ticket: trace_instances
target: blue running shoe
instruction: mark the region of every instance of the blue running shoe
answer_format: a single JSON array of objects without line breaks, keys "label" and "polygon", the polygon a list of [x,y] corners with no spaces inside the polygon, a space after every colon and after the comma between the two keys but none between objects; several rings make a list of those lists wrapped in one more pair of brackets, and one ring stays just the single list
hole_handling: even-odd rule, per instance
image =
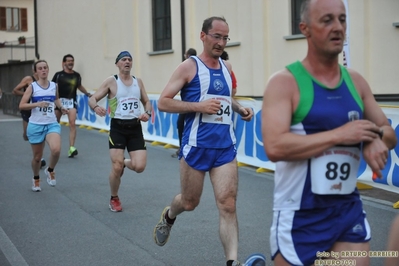
[{"label": "blue running shoe", "polygon": [[266,266],[266,259],[264,255],[260,253],[255,253],[251,255],[245,260],[244,266]]}]

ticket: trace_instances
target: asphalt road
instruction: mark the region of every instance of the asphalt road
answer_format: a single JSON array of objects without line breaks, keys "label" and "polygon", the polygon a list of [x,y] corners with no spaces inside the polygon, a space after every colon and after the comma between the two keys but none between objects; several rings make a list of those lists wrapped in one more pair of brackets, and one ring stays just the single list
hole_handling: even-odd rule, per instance
[{"label": "asphalt road", "polygon": [[[153,228],[158,221],[163,208],[169,205],[174,195],[179,192],[179,175],[178,160],[170,156],[176,151],[148,143],[148,162],[146,170],[140,174],[125,170],[119,195],[123,206],[123,213],[114,213],[107,209],[110,195],[108,180],[110,161],[108,151],[107,134],[94,130],[78,129],[76,145],[80,154],[72,159],[67,157],[69,127],[62,125],[62,146],[61,157],[56,169],[57,187],[51,187],[47,185],[43,171],[41,172],[42,192],[31,192],[31,146],[22,140],[22,121],[4,121],[0,120],[0,266],[55,266],[122,266],[129,265],[172,266],[226,265],[218,233],[218,214],[215,204],[212,188],[207,177],[200,206],[192,212],[180,215],[173,227],[169,241],[164,247],[157,246],[152,239]],[[251,253],[260,252],[268,256],[267,265],[271,265],[269,243],[269,231],[272,215],[273,174],[256,173],[255,169],[248,167],[239,167],[240,180],[237,208],[240,232],[239,260],[243,261]],[[387,234],[391,221],[399,211],[391,207],[387,201],[375,199],[369,195],[363,201],[372,230],[371,250],[385,250]],[[383,258],[372,259],[372,266],[383,265]],[[48,147],[45,147],[45,158],[48,159]]]}]

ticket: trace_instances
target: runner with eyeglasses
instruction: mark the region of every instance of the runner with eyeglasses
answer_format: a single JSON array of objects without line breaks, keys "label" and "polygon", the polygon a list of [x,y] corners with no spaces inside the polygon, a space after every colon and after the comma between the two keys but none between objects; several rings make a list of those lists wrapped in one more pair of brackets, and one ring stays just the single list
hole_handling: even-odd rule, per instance
[{"label": "runner with eyeglasses", "polygon": [[[238,241],[238,228],[236,210],[236,202],[238,182],[236,139],[234,134],[232,116],[235,111],[244,121],[251,121],[254,111],[250,108],[241,106],[232,96],[231,64],[220,58],[228,40],[229,28],[225,19],[221,17],[210,17],[203,22],[200,38],[203,43],[203,52],[198,56],[192,56],[178,66],[160,96],[158,106],[159,110],[166,112],[186,114],[180,156],[180,169],[181,191],[163,211],[160,220],[154,229],[154,240],[157,245],[162,246],[168,241],[172,227],[178,215],[186,211],[193,211],[199,204],[203,188],[206,171],[208,172],[213,186],[216,202],[219,212],[219,233],[223,248],[227,266],[236,265],[241,265],[237,259]],[[181,101],[173,99],[180,91]]]}]

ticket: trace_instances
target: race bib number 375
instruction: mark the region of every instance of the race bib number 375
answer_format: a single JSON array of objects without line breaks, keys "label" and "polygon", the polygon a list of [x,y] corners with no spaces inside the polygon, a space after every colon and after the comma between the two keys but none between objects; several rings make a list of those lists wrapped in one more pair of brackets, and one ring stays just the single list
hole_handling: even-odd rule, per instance
[{"label": "race bib number 375", "polygon": [[122,97],[120,101],[120,112],[123,117],[138,117],[140,114],[140,110],[139,99],[138,99],[134,97]]}]

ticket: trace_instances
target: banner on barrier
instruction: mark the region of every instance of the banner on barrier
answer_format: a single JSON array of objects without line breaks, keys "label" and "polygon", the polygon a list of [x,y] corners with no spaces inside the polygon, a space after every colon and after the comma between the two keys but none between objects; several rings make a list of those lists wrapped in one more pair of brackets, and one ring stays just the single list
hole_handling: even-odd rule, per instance
[{"label": "banner on barrier", "polygon": [[[234,114],[233,119],[237,142],[237,160],[241,163],[247,164],[256,167],[275,171],[275,164],[268,159],[264,151],[261,130],[261,101],[247,98],[244,99],[238,99],[241,105],[253,108],[254,112],[254,116],[252,120],[248,122],[241,120],[240,117]],[[148,141],[155,141],[176,146],[179,146],[177,124],[178,114],[162,112],[158,110],[158,101],[159,95],[150,94],[149,97],[152,104],[153,112],[150,121],[142,123],[144,138]],[[387,190],[399,193],[399,144],[395,149],[391,150],[389,155],[387,164],[383,172],[383,179],[372,180],[372,172],[362,158],[358,173],[358,178],[363,182]],[[97,116],[89,107],[87,97],[79,93],[77,100],[78,100],[78,112],[76,124],[83,125],[99,129],[109,130],[110,120],[110,116],[101,117]],[[397,136],[399,136],[399,108],[382,108],[392,126],[395,130]],[[104,108],[108,109],[107,101],[104,99],[97,103]],[[67,117],[63,116],[61,122],[67,122]]]}]

